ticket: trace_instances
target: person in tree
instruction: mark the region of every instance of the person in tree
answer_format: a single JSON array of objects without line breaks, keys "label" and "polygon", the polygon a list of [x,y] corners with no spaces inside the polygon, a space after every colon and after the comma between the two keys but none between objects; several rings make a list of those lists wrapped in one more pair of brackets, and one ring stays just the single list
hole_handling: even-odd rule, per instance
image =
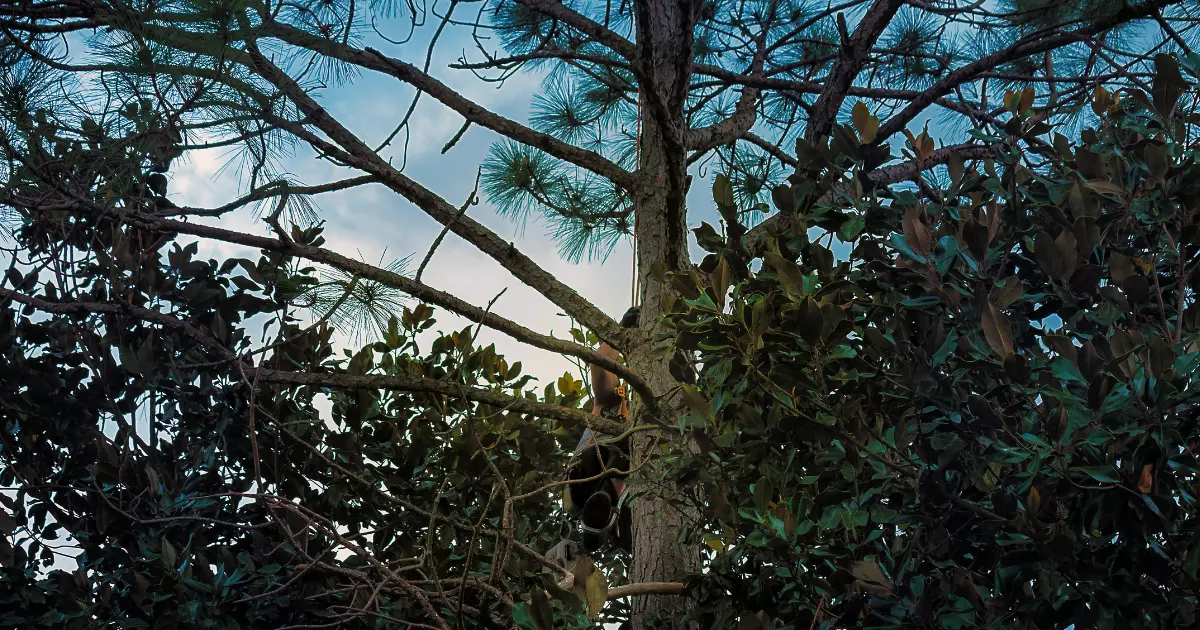
[{"label": "person in tree", "polygon": [[[629,550],[631,543],[631,520],[623,480],[629,470],[628,438],[611,444],[612,436],[596,433],[589,428],[584,431],[575,451],[573,461],[567,472],[568,483],[563,496],[564,509],[572,516],[580,519],[583,533],[582,546],[586,552],[599,551],[611,534],[615,534],[619,547]],[[596,365],[590,365],[590,378],[593,397],[592,415],[623,421],[629,421],[629,411],[625,388],[614,374]],[[625,327],[637,326],[639,308],[631,307],[623,317],[621,323]],[[615,361],[620,354],[608,343],[601,343],[598,353]]]}]

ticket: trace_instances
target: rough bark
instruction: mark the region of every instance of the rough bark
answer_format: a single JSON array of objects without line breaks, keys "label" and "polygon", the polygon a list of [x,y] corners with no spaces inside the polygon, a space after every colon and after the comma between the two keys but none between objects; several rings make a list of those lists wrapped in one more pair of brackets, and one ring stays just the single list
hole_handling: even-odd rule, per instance
[{"label": "rough bark", "polygon": [[[688,0],[643,0],[636,4],[639,79],[642,87],[639,179],[633,195],[638,228],[637,253],[642,289],[641,327],[646,330],[658,317],[670,288],[654,281],[654,270],[679,271],[691,266],[687,248],[685,199],[687,188],[684,111],[690,77],[694,26],[699,4]],[[672,484],[642,483],[636,485],[636,498],[632,506],[633,556],[629,579],[634,583],[678,582],[701,569],[697,545],[676,543],[676,536],[688,521],[686,512],[677,505],[678,491]],[[653,617],[671,620],[668,627],[684,627],[680,620],[687,611],[687,598],[669,594],[655,593],[634,597],[631,603],[632,629],[642,630]],[[667,365],[672,354],[663,347],[630,355],[630,367],[647,379],[650,389],[663,397],[677,388]],[[643,433],[633,439],[633,455],[638,462],[660,455],[663,443]],[[659,398],[659,410],[667,424],[675,424],[673,415],[679,413],[677,402]],[[667,437],[667,449],[688,447],[680,439]],[[650,411],[643,404],[633,408],[639,419]]]}]

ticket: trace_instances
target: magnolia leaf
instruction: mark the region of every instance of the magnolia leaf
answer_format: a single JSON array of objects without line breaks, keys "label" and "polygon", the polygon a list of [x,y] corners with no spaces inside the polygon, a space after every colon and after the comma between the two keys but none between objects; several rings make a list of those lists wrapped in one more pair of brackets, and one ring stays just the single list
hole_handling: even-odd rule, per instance
[{"label": "magnolia leaf", "polygon": [[1040,493],[1036,487],[1031,487],[1027,496],[1026,503],[1027,510],[1032,513],[1036,513],[1039,511],[1042,501]]},{"label": "magnolia leaf", "polygon": [[858,101],[852,109],[852,119],[855,129],[858,131],[862,145],[871,144],[876,138],[880,122],[877,116],[872,115],[866,105],[863,101]]},{"label": "magnolia leaf", "polygon": [[594,569],[587,577],[585,584],[585,595],[584,600],[587,605],[589,618],[597,620],[607,600],[608,586],[607,579],[603,572],[598,569]]},{"label": "magnolia leaf", "polygon": [[754,486],[753,498],[755,507],[761,513],[766,514],[768,511],[773,498],[771,483],[765,476],[761,476]]},{"label": "magnolia leaf", "polygon": [[1172,367],[1176,359],[1175,352],[1167,340],[1160,336],[1155,336],[1150,346],[1149,359],[1151,375],[1159,377]]},{"label": "magnolia leaf", "polygon": [[776,207],[781,212],[790,213],[795,210],[795,195],[792,187],[786,184],[782,184],[773,188],[771,194],[772,201]]},{"label": "magnolia leaf", "polygon": [[1162,147],[1156,144],[1148,143],[1142,147],[1142,156],[1153,179],[1161,179],[1168,173],[1170,166],[1170,161],[1166,153]]},{"label": "magnolia leaf", "polygon": [[1104,180],[1090,180],[1083,183],[1084,186],[1093,191],[1098,193],[1112,195],[1121,195],[1126,192],[1123,188],[1110,181]]},{"label": "magnolia leaf", "polygon": [[1181,74],[1177,58],[1171,54],[1159,54],[1155,56],[1155,72],[1152,89],[1154,105],[1160,115],[1167,117],[1172,114],[1183,91],[1188,85]]},{"label": "magnolia leaf", "polygon": [[1024,294],[1024,288],[1019,278],[1015,274],[1005,279],[994,287],[989,297],[989,301],[994,304],[1000,309],[1007,308]]},{"label": "magnolia leaf", "polygon": [[1031,87],[1025,87],[1020,94],[1018,104],[1018,113],[1026,113],[1032,109],[1035,99],[1035,90]]},{"label": "magnolia leaf", "polygon": [[731,270],[727,260],[723,256],[711,276],[712,285],[717,306],[719,310],[723,310],[724,306],[724,301],[728,292],[731,280]]},{"label": "magnolia leaf", "polygon": [[1097,116],[1101,116],[1108,112],[1113,103],[1113,95],[1101,85],[1097,85],[1094,91],[1091,105],[1093,111]]},{"label": "magnolia leaf", "polygon": [[531,609],[533,621],[537,626],[538,630],[554,630],[553,615],[553,610],[546,592],[540,588],[536,587],[532,590],[531,597]]},{"label": "magnolia leaf", "polygon": [[777,253],[769,252],[765,255],[767,261],[777,274],[781,283],[790,295],[797,296],[804,296],[804,273],[798,265]]},{"label": "magnolia leaf", "polygon": [[1144,494],[1150,493],[1153,485],[1153,464],[1147,464],[1143,467],[1137,486],[1138,491]]},{"label": "magnolia leaf", "polygon": [[965,162],[961,153],[957,151],[953,151],[950,155],[947,165],[952,184],[956,186],[960,183],[965,173]]},{"label": "magnolia leaf", "polygon": [[1136,272],[1132,262],[1127,257],[1120,253],[1115,251],[1110,253],[1108,261],[1111,279],[1118,285],[1124,282],[1128,277],[1133,276]]},{"label": "magnolia leaf", "polygon": [[862,560],[852,563],[851,573],[857,580],[856,585],[868,594],[878,597],[887,597],[893,592],[894,588],[893,584],[884,573],[876,561],[870,560]]},{"label": "magnolia leaf", "polygon": [[685,385],[680,388],[680,392],[686,404],[696,413],[706,418],[710,416],[710,410],[708,402],[695,386]]},{"label": "magnolia leaf", "polygon": [[573,593],[583,602],[588,602],[587,591],[587,583],[591,576],[596,570],[594,561],[590,556],[584,555],[578,558],[573,568],[572,575],[573,581],[571,587]]},{"label": "magnolia leaf", "polygon": [[985,338],[988,344],[1002,359],[1013,353],[1013,334],[1010,322],[1001,309],[989,302],[985,305],[981,318]]},{"label": "magnolia leaf", "polygon": [[1120,483],[1120,479],[1112,468],[1108,466],[1091,466],[1087,467],[1074,467],[1073,470],[1083,473],[1098,481],[1106,483]]},{"label": "magnolia leaf", "polygon": [[921,257],[927,257],[930,252],[932,242],[929,230],[921,220],[921,210],[915,206],[907,208],[902,221],[904,236],[910,248]]},{"label": "magnolia leaf", "polygon": [[1053,278],[1061,279],[1063,274],[1063,256],[1053,238],[1046,231],[1039,231],[1034,240],[1035,258],[1044,271]]},{"label": "magnolia leaf", "polygon": [[723,174],[717,174],[714,179],[713,188],[713,198],[715,203],[719,206],[734,206],[734,193],[732,184],[727,176]]}]

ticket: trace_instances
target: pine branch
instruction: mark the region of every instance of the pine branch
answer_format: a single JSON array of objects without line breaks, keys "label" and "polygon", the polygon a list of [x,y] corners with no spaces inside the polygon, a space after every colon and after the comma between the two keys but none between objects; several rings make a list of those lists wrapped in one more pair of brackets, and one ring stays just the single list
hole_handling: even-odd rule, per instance
[{"label": "pine branch", "polygon": [[344,190],[366,184],[378,182],[373,176],[365,175],[312,186],[293,186],[285,182],[272,182],[257,188],[240,198],[216,208],[181,207],[170,211],[169,215],[213,216],[220,216],[249,204],[284,195],[313,195],[328,192]]},{"label": "pine branch", "polygon": [[288,75],[255,50],[245,53],[248,64],[291,99],[304,113],[309,121],[335,142],[346,154],[344,158],[348,164],[374,175],[383,183],[416,205],[444,226],[450,226],[452,231],[498,262],[520,280],[540,293],[567,313],[621,350],[628,351],[635,346],[634,331],[624,328],[576,292],[539,266],[510,243],[503,240],[491,230],[469,216],[459,216],[458,208],[394,168],[320,106]]},{"label": "pine branch", "polygon": [[880,126],[876,142],[881,143],[902,130],[927,107],[938,99],[951,93],[960,85],[978,78],[982,73],[995,70],[1001,64],[1058,48],[1070,43],[1080,41],[1138,19],[1153,15],[1165,7],[1179,4],[1183,0],[1149,0],[1136,5],[1128,5],[1111,15],[1102,17],[1080,28],[1070,31],[1047,29],[1027,35],[1008,48],[985,56],[971,63],[954,70],[928,88],[923,90],[898,113]]},{"label": "pine branch", "polygon": [[905,0],[876,0],[842,48],[840,57],[829,74],[824,80],[824,87],[812,109],[805,133],[806,138],[811,142],[829,133],[851,84],[861,69],[873,45],[903,4]]},{"label": "pine branch", "polygon": [[553,156],[607,178],[627,189],[633,185],[633,175],[595,152],[581,149],[494,113],[466,98],[434,77],[401,60],[389,57],[372,48],[359,49],[312,35],[296,28],[277,22],[269,22],[264,27],[264,32],[292,45],[341,60],[356,66],[390,75],[426,93],[473,123],[530,146],[540,149]]},{"label": "pine branch", "polygon": [[521,5],[555,19],[588,36],[607,47],[628,61],[633,62],[638,58],[635,45],[627,39],[606,27],[575,11],[557,0],[514,0]]},{"label": "pine branch", "polygon": [[160,218],[142,217],[127,213],[125,219],[140,228],[163,234],[184,234],[281,253],[329,265],[348,273],[395,288],[421,301],[438,306],[505,334],[523,343],[561,355],[572,356],[602,367],[626,380],[653,407],[653,396],[649,387],[642,378],[623,365],[603,356],[586,346],[540,334],[517,323],[449,294],[401,275],[322,248],[266,237],[247,234],[217,227],[194,224]]}]

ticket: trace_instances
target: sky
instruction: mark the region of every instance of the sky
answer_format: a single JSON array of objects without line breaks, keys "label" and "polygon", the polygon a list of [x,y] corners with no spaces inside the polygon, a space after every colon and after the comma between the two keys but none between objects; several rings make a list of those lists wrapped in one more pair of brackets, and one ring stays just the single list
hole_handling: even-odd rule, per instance
[{"label": "sky", "polygon": [[[411,274],[443,227],[418,208],[382,186],[375,184],[314,197],[325,226],[326,248],[382,266],[411,254]],[[462,239],[448,233],[423,276],[422,282],[483,307],[503,289],[507,289],[491,310],[539,332],[569,339],[570,322],[554,305]],[[510,241],[533,260],[616,319],[631,305],[632,250],[630,241],[625,238],[605,261],[574,263],[561,259],[544,221],[533,212],[524,228],[497,213],[495,208],[481,192],[480,204],[469,209],[468,214]],[[458,207],[472,192],[476,170],[499,135],[474,125],[445,156],[440,151],[461,127],[463,117],[425,95],[415,111],[404,173]],[[408,107],[413,91],[396,79],[375,74],[361,74],[343,85],[322,90],[318,98],[330,113],[372,146],[377,146],[398,124]],[[430,72],[463,95],[497,113],[525,124],[541,77],[528,73],[517,74],[502,85],[484,82],[467,71],[448,69],[466,50],[473,61],[481,58],[467,28],[450,26],[440,39]],[[178,205],[212,207],[227,203],[246,191],[244,179],[230,163],[229,149],[194,150],[173,165],[169,190],[172,201]],[[492,343],[511,362],[521,360],[526,374],[532,374],[543,383],[575,368],[571,360],[524,344],[485,328],[478,337],[483,346]],[[311,151],[302,148],[281,163],[285,170],[302,184],[315,185],[359,174],[316,159]],[[418,64],[423,60],[431,27],[426,26],[411,43],[396,47],[375,36],[364,36],[364,43],[389,55]],[[689,225],[717,221],[708,183],[697,178],[689,196]],[[257,234],[269,234],[269,228],[246,208],[209,223]],[[257,255],[246,248],[202,242],[202,253],[219,258]],[[439,308],[437,330],[460,330],[468,321]],[[397,142],[383,153],[397,165],[402,158]]]}]

